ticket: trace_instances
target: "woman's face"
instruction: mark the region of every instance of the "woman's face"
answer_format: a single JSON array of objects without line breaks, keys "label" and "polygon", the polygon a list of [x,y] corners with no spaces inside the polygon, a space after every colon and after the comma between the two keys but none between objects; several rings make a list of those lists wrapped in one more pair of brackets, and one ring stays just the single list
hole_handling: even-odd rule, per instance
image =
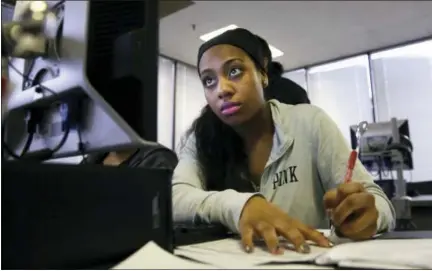
[{"label": "woman's face", "polygon": [[263,93],[263,86],[267,86],[267,76],[256,68],[255,64],[244,51],[236,47],[229,45],[218,45],[212,47],[203,54],[199,63],[200,78],[204,87],[206,100],[214,113],[225,123],[231,126],[240,125],[249,120],[266,105]]}]

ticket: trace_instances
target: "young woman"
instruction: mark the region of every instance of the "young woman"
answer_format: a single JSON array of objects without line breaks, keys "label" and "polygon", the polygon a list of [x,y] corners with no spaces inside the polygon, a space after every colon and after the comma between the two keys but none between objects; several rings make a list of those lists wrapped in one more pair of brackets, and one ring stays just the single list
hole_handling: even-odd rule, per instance
[{"label": "young woman", "polygon": [[286,105],[273,100],[265,102],[263,90],[268,84],[262,52],[258,39],[246,29],[236,29],[225,33],[203,44],[199,49],[197,66],[208,104],[193,124],[178,151],[179,161],[173,176],[173,192],[174,220],[178,222],[211,223],[222,223],[233,231],[241,234],[243,245],[247,252],[252,250],[254,236],[263,238],[271,253],[280,253],[283,249],[278,246],[279,235],[291,241],[299,252],[307,253],[309,248],[305,241],[311,240],[322,246],[330,246],[329,241],[313,228],[329,228],[328,213],[331,213],[332,222],[340,233],[349,238],[357,240],[370,238],[378,232],[392,229],[394,222],[394,211],[390,202],[359,161],[356,165],[351,182],[344,183],[347,161],[351,151],[335,123],[320,108],[310,105]]}]

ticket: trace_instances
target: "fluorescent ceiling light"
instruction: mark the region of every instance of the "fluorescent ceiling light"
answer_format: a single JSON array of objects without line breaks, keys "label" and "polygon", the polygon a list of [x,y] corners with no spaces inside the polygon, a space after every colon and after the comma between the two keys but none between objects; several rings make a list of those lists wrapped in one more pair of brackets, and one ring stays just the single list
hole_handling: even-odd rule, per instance
[{"label": "fluorescent ceiling light", "polygon": [[238,26],[237,26],[233,24],[226,26],[208,33],[201,36],[200,37],[201,40],[206,41],[207,41],[229,30],[232,30],[238,28]]},{"label": "fluorescent ceiling light", "polygon": [[[206,41],[207,41],[229,30],[232,30],[238,28],[238,26],[233,24],[226,26],[208,33],[201,36],[200,37],[201,40]],[[281,56],[285,54],[280,50],[270,44],[269,43],[269,47],[271,51],[272,57],[272,58],[276,58]]]},{"label": "fluorescent ceiling light", "polygon": [[272,58],[276,58],[281,56],[285,54],[280,50],[276,48],[270,44],[269,43],[269,47],[271,52]]}]

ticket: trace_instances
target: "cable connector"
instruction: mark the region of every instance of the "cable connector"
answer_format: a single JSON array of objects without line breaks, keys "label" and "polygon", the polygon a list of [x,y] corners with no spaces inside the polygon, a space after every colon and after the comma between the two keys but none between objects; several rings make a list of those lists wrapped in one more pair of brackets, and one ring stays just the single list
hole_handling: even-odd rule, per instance
[{"label": "cable connector", "polygon": [[69,107],[67,103],[61,103],[59,109],[62,122],[62,131],[66,131],[64,130],[68,129],[69,123]]},{"label": "cable connector", "polygon": [[31,110],[27,110],[26,113],[25,120],[27,124],[27,132],[30,134],[34,134],[36,131],[37,126],[42,120],[44,113],[45,112],[41,109],[29,109]]}]

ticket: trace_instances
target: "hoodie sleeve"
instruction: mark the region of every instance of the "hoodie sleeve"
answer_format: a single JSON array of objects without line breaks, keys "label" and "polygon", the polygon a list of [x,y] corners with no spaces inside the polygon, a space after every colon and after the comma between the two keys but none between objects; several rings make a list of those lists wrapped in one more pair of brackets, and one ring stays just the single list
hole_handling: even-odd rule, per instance
[{"label": "hoodie sleeve", "polygon": [[[339,129],[336,124],[323,110],[319,109],[315,117],[315,133],[317,141],[317,161],[319,173],[326,190],[335,188],[342,183],[346,172],[347,164],[351,150],[346,140]],[[374,195],[376,207],[379,213],[378,222],[378,232],[388,231],[393,229],[395,225],[395,211],[391,203],[381,188],[375,184],[373,178],[358,159],[354,168],[352,181],[358,182],[362,183],[368,192]]]},{"label": "hoodie sleeve", "polygon": [[252,193],[239,193],[234,190],[214,191],[204,191],[204,181],[201,176],[195,152],[195,141],[192,135],[178,148],[179,163],[174,171],[172,188],[173,198],[173,218],[175,222],[191,222],[195,224],[203,223],[220,223],[224,225],[234,232],[239,233],[239,221],[242,210],[247,201],[256,194]]}]

